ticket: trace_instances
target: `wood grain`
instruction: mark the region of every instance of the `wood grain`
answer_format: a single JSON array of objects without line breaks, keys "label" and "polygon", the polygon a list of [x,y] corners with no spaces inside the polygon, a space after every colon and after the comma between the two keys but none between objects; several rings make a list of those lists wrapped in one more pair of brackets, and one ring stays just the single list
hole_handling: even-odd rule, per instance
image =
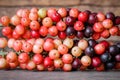
[{"label": "wood grain", "polygon": [[110,71],[104,72],[88,71],[83,71],[67,72],[59,72],[61,71],[57,72],[53,71],[55,72],[45,72],[47,71],[43,72],[37,72],[29,71],[19,70],[3,71],[4,70],[0,71],[0,80],[119,80],[120,78],[119,73],[120,75],[120,72],[118,71]]},{"label": "wood grain", "polygon": [[92,5],[91,6],[93,5],[100,6],[109,6],[107,7],[112,6],[120,6],[120,0],[80,0],[80,4]]},{"label": "wood grain", "polygon": [[120,15],[120,0],[0,0],[0,17],[4,15],[12,16],[17,10],[17,9],[22,8],[29,8],[29,9],[33,7],[39,7],[37,8],[46,7],[44,8],[53,7],[57,7],[55,8],[64,7],[75,7],[82,11],[87,10],[85,9],[90,10],[96,12],[102,12],[106,13],[110,11],[115,13],[115,15]]},{"label": "wood grain", "polygon": [[44,6],[55,5],[59,6],[60,5],[76,5],[80,3],[80,0],[23,0],[25,1],[21,0],[0,0],[0,6],[23,6],[30,5],[28,6],[32,5],[39,6]]},{"label": "wood grain", "polygon": [[83,5],[98,6],[108,6],[106,7],[112,6],[117,7],[115,6],[120,6],[120,0],[0,0],[0,6],[29,6],[33,5],[38,6],[54,6],[52,5],[57,6],[69,6],[73,5],[72,6],[76,5],[80,6],[78,5]]}]

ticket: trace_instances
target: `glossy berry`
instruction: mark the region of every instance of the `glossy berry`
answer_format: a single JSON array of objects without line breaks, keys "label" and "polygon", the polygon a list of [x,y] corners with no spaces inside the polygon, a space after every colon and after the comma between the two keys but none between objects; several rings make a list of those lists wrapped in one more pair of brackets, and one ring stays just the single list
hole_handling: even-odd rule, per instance
[{"label": "glossy berry", "polygon": [[113,26],[113,27],[109,29],[110,34],[113,36],[117,35],[119,30],[118,26]]},{"label": "glossy berry", "polygon": [[8,26],[7,27],[3,27],[2,30],[2,34],[5,36],[10,35],[8,34],[12,34],[12,28]]},{"label": "glossy berry", "polygon": [[76,35],[76,31],[75,30],[72,26],[68,26],[66,29],[66,33],[68,37],[69,36]]},{"label": "glossy berry", "polygon": [[95,45],[94,49],[96,54],[100,55],[104,54],[105,50],[105,46],[104,45],[99,43],[100,44]]},{"label": "glossy berry", "polygon": [[101,61],[99,57],[93,57],[92,60],[92,65],[93,67],[97,67],[101,65]]},{"label": "glossy berry", "polygon": [[102,12],[98,12],[100,13],[97,13],[97,18],[99,22],[103,22],[101,21],[105,20],[106,17],[105,16]]},{"label": "glossy berry", "polygon": [[84,25],[83,22],[79,21],[76,21],[74,24],[74,29],[77,31],[82,31],[84,29]]},{"label": "glossy berry", "polygon": [[61,20],[61,17],[59,13],[55,13],[51,15],[51,19],[55,22],[57,22]]},{"label": "glossy berry", "polygon": [[110,33],[109,30],[106,29],[101,32],[101,37],[106,38],[106,39],[110,37]]},{"label": "glossy berry", "polygon": [[75,18],[74,18],[70,16],[68,16],[67,18],[66,16],[65,23],[68,25],[73,25],[75,21]]},{"label": "glossy berry", "polygon": [[61,16],[62,18],[65,17],[66,17],[67,13],[67,12],[66,8],[60,8],[59,7],[58,12]]},{"label": "glossy berry", "polygon": [[100,41],[100,43],[104,45],[107,51],[108,47],[109,49],[110,43],[108,41],[104,40]]},{"label": "glossy berry", "polygon": [[85,36],[84,35],[83,31],[77,31],[76,36],[77,38],[81,39]]},{"label": "glossy berry", "polygon": [[113,69],[115,65],[115,63],[113,62],[107,62],[105,65],[106,69],[109,70]]},{"label": "glossy berry", "polygon": [[120,62],[120,54],[117,54],[115,57],[116,61]]},{"label": "glossy berry", "polygon": [[45,18],[47,14],[47,10],[44,8],[42,8],[38,10],[38,16],[41,18]]},{"label": "glossy berry", "polygon": [[67,37],[66,32],[62,31],[60,32],[58,32],[58,37],[61,39],[65,39]]},{"label": "glossy berry", "polygon": [[90,24],[95,24],[93,23],[97,22],[97,17],[95,13],[93,13],[89,15],[88,22]]},{"label": "glossy berry", "polygon": [[112,56],[113,55],[119,54],[119,49],[116,45],[113,45],[109,46],[109,52]]},{"label": "glossy berry", "polygon": [[116,18],[115,17],[114,13],[110,12],[109,11],[106,15],[107,20],[108,19],[111,19],[112,21]]},{"label": "glossy berry", "polygon": [[88,15],[90,15],[85,12],[81,12],[80,14],[79,12],[78,19],[79,21],[86,22],[88,19]]},{"label": "glossy berry", "polygon": [[87,26],[84,31],[84,36],[87,38],[91,37],[93,35],[93,31],[94,32],[92,27],[91,26]]},{"label": "glossy berry", "polygon": [[109,53],[105,53],[100,56],[102,62],[104,63],[108,62],[111,58],[110,54]]},{"label": "glossy berry", "polygon": [[92,36],[92,39],[96,40],[100,39],[101,35],[101,33],[95,32],[94,32]]},{"label": "glossy berry", "polygon": [[114,23],[117,25],[119,25],[120,23],[120,16],[116,16],[115,19]]},{"label": "glossy berry", "polygon": [[81,61],[82,65],[87,67],[88,66],[92,65],[91,64],[91,58],[89,56],[85,55],[86,56],[82,56]]},{"label": "glossy berry", "polygon": [[104,27],[101,22],[98,22],[94,24],[93,29],[95,32],[102,32],[104,29]]},{"label": "glossy berry", "polygon": [[10,18],[7,16],[3,16],[0,18],[0,22],[1,22],[3,26],[8,26],[8,25],[10,22]]},{"label": "glossy berry", "polygon": [[88,46],[85,50],[85,54],[91,57],[95,54],[94,48],[92,46]]},{"label": "glossy berry", "polygon": [[113,26],[113,24],[112,20],[108,19],[105,19],[102,23],[102,26],[103,24],[104,28],[109,29]]},{"label": "glossy berry", "polygon": [[53,67],[53,61],[50,57],[46,57],[44,60],[44,66],[47,68],[51,67],[52,65]]},{"label": "glossy berry", "polygon": [[75,18],[77,18],[79,13],[78,9],[76,8],[71,8],[69,12],[69,15]]},{"label": "glossy berry", "polygon": [[98,42],[93,39],[89,39],[88,41],[88,45],[92,47],[94,47],[97,43]]},{"label": "glossy berry", "polygon": [[32,30],[31,33],[32,38],[39,38],[40,36],[39,31]]},{"label": "glossy berry", "polygon": [[41,26],[39,30],[39,34],[44,37],[48,35],[48,28],[45,26]]},{"label": "glossy berry", "polygon": [[92,11],[88,10],[83,11],[89,15],[92,13],[90,12]]},{"label": "glossy berry", "polygon": [[65,31],[66,27],[67,27],[65,23],[66,22],[60,21],[58,22],[57,22],[56,26],[59,31]]},{"label": "glossy berry", "polygon": [[116,44],[119,49],[120,49],[120,42],[119,42]]},{"label": "glossy berry", "polygon": [[72,68],[73,70],[77,70],[80,66],[81,64],[80,59],[76,58],[75,58],[72,63]]},{"label": "glossy berry", "polygon": [[56,36],[58,34],[58,30],[56,26],[52,26],[48,29],[48,33],[52,36]]}]

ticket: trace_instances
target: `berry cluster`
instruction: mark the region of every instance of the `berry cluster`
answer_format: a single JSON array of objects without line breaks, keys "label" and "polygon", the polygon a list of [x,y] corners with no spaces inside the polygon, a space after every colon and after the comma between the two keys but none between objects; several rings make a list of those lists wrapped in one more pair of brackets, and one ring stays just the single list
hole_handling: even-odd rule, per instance
[{"label": "berry cluster", "polygon": [[[101,38],[101,37],[106,39],[110,37],[111,36],[120,36],[120,30],[119,26],[120,22],[120,16],[115,16],[112,12],[108,12],[106,15],[101,12],[97,13],[91,13],[93,12],[87,10],[83,11],[80,11],[76,8],[61,8],[57,9],[53,8],[49,8],[48,10],[44,8],[39,9],[35,8],[30,9],[32,10],[24,9],[19,9],[15,15],[10,18],[7,16],[3,16],[0,18],[0,22],[2,25],[2,35],[5,37],[0,37],[0,48],[2,49],[6,48],[6,47],[11,49],[10,51],[6,52],[1,51],[0,54],[1,55],[0,62],[0,69],[14,69],[18,67],[22,69],[33,70],[37,70],[41,71],[46,70],[52,71],[53,70],[61,70],[65,71],[78,70],[95,69],[98,71],[100,71],[112,69],[120,69],[120,45],[119,41],[118,43],[109,42],[105,40],[99,42],[95,41]],[[88,40],[86,39],[84,38],[88,38]]]}]

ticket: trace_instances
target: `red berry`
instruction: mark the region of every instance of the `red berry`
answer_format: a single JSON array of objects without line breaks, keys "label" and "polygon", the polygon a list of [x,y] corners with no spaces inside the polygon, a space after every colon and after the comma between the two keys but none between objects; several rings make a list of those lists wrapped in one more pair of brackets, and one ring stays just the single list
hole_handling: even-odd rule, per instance
[{"label": "red berry", "polygon": [[58,37],[61,39],[65,39],[67,36],[65,32],[63,31],[64,32],[60,31],[62,32],[58,32]]},{"label": "red berry", "polygon": [[81,12],[80,14],[79,12],[78,19],[79,21],[86,22],[88,19],[88,14],[85,12]]}]

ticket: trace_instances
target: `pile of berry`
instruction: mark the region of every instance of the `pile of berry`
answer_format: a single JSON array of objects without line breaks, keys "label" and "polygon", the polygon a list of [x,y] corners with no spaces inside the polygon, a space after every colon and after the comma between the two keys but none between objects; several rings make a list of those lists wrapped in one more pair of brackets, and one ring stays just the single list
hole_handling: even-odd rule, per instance
[{"label": "pile of berry", "polygon": [[[120,36],[120,16],[116,16],[111,12],[109,12],[105,14],[101,12],[96,13],[96,12],[92,13],[90,10],[81,11],[76,8],[58,8],[60,9],[51,8],[47,9],[43,8],[39,9],[35,8],[30,9],[32,10],[26,9],[19,9],[16,13],[15,15],[10,18],[7,16],[3,16],[0,18],[0,22],[2,26],[3,26],[1,31],[2,35],[0,38],[0,46],[1,50],[0,54],[0,69],[14,69],[18,68],[30,70],[35,70],[42,71],[46,70],[50,71],[57,70],[69,71],[76,70],[89,70],[87,69],[101,71],[114,69],[119,71],[120,67],[120,42],[111,42],[104,40],[98,42],[97,40],[101,38],[101,37],[105,39],[109,38],[111,36]],[[7,52],[2,50],[4,50],[4,48],[11,49]]]}]

